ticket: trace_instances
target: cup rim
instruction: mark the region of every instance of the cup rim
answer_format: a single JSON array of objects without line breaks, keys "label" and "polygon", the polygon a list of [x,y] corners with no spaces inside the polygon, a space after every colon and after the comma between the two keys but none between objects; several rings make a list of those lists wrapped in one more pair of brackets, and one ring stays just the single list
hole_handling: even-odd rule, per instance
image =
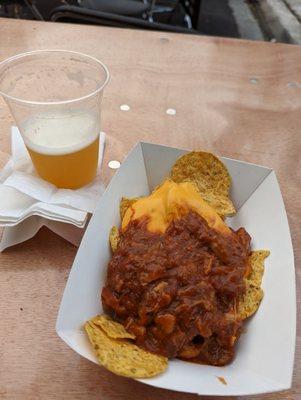
[{"label": "cup rim", "polygon": [[100,65],[103,69],[105,71],[106,77],[104,81],[100,87],[84,96],[68,100],[52,101],[35,101],[23,99],[18,97],[12,96],[0,90],[0,93],[3,97],[16,102],[24,104],[39,105],[58,105],[74,103],[87,99],[95,95],[104,89],[110,79],[110,74],[108,69],[106,65],[102,62],[96,58],[87,54],[75,51],[70,50],[58,49],[44,49],[40,50],[35,50],[27,52],[17,54],[4,60],[0,64],[0,70],[6,64],[8,64],[20,58],[23,58],[27,56],[42,53],[47,53],[56,52],[74,54],[82,56],[94,61]]}]

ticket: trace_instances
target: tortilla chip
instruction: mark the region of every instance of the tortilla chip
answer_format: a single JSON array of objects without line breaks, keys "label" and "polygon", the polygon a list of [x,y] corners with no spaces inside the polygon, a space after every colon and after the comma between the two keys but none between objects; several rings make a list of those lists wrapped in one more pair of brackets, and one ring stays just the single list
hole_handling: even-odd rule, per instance
[{"label": "tortilla chip", "polygon": [[229,216],[235,214],[235,209],[232,202],[229,197],[231,179],[226,167],[217,157],[210,153],[193,151],[193,152],[188,153],[178,159],[171,170],[171,179],[176,182],[190,181],[195,183],[202,196],[207,203],[215,209],[220,216]]},{"label": "tortilla chip", "polygon": [[246,284],[246,291],[242,299],[243,300],[239,302],[238,311],[239,319],[243,320],[249,317],[255,313],[259,307],[260,304],[263,297],[263,290],[259,287],[248,284]]},{"label": "tortilla chip", "polygon": [[126,331],[123,325],[113,320],[109,317],[105,315],[98,315],[89,321],[98,326],[105,332],[108,337],[115,339],[124,339],[126,338],[131,339],[135,339],[135,335],[132,334]]},{"label": "tortilla chip", "polygon": [[141,198],[142,197],[132,198],[128,198],[122,197],[121,201],[120,202],[120,215],[121,221],[122,221],[125,214],[128,208],[132,206],[135,202]]},{"label": "tortilla chip", "polygon": [[203,198],[221,217],[232,216],[236,213],[236,211],[232,202],[229,198],[212,191],[207,190],[207,192],[205,193],[201,193],[201,194]]},{"label": "tortilla chip", "polygon": [[100,327],[90,322],[85,323],[85,329],[92,344],[95,350],[99,363],[112,372],[118,375],[134,378],[147,378],[155,376],[165,371],[167,367],[168,362],[167,358],[147,352],[134,344],[123,340],[109,338]]},{"label": "tortilla chip", "polygon": [[266,250],[260,250],[258,251],[252,251],[250,258],[250,263],[251,267],[249,275],[245,278],[246,288],[246,292],[241,298],[238,304],[238,313],[239,319],[244,319],[249,317],[255,313],[259,307],[261,301],[263,297],[263,291],[260,286],[261,286],[262,279],[264,271],[264,262],[265,258],[269,256],[270,252]]},{"label": "tortilla chip", "polygon": [[114,225],[111,229],[109,237],[110,247],[111,245],[112,252],[115,252],[117,249],[119,245],[120,239],[119,229],[115,226]]},{"label": "tortilla chip", "polygon": [[246,278],[247,282],[248,282],[253,285],[259,287],[261,286],[262,279],[264,271],[264,260],[269,256],[270,252],[267,250],[260,250],[256,251],[252,251],[249,259],[250,263],[251,266],[249,275]]}]

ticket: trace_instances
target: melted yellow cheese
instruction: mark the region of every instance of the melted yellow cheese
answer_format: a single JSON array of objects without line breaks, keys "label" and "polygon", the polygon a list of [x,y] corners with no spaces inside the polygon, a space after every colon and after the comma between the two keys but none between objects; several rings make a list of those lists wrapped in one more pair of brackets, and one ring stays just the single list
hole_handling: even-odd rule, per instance
[{"label": "melted yellow cheese", "polygon": [[189,182],[176,183],[170,180],[166,180],[163,184],[156,189],[151,195],[140,199],[131,206],[127,210],[122,221],[122,230],[125,230],[130,221],[135,220],[144,216],[149,216],[149,221],[147,225],[148,232],[159,232],[164,233],[172,220],[177,219],[185,215],[191,210],[197,213],[207,221],[208,225],[218,231],[227,234],[232,232],[211,206],[208,205],[202,198],[195,186]]}]

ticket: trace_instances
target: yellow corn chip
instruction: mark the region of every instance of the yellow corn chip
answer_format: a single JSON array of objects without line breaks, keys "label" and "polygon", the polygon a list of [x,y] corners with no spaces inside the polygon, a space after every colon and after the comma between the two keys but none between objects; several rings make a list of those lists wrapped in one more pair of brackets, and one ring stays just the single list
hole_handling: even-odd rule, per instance
[{"label": "yellow corn chip", "polygon": [[213,191],[207,190],[207,191],[200,194],[203,198],[221,217],[232,216],[236,213],[236,211],[232,202],[229,197],[225,197],[224,195],[221,195]]},{"label": "yellow corn chip", "polygon": [[135,202],[141,198],[142,197],[132,198],[128,198],[122,197],[121,201],[120,202],[120,215],[121,221],[122,221],[125,214],[128,208],[132,206]]},{"label": "yellow corn chip", "polygon": [[238,311],[239,319],[245,319],[249,317],[255,313],[259,307],[261,301],[263,297],[263,291],[260,287],[254,286],[248,283],[246,285],[246,291],[242,299],[239,303],[238,307]]},{"label": "yellow corn chip", "polygon": [[171,179],[176,182],[190,181],[195,183],[202,196],[207,203],[214,208],[219,215],[223,217],[235,214],[235,209],[232,202],[229,197],[229,192],[231,183],[231,179],[226,167],[217,157],[210,153],[194,151],[186,154],[178,159],[174,165],[171,172]]},{"label": "yellow corn chip", "polygon": [[262,277],[264,272],[264,262],[265,258],[269,256],[270,252],[266,250],[260,250],[258,251],[254,251],[251,253],[250,260],[251,267],[249,275],[245,278],[246,287],[246,291],[238,303],[238,316],[241,320],[249,317],[256,312],[259,306],[264,294],[261,288]]},{"label": "yellow corn chip", "polygon": [[110,338],[117,339],[121,339],[126,338],[131,339],[135,339],[135,335],[132,334],[126,331],[123,325],[113,320],[109,317],[105,315],[99,315],[90,320],[93,324],[99,326]]},{"label": "yellow corn chip", "polygon": [[115,252],[117,249],[119,245],[120,240],[120,236],[118,228],[115,226],[114,225],[111,229],[109,237],[110,247],[111,245],[112,252]]},{"label": "yellow corn chip", "polygon": [[112,372],[118,375],[134,378],[147,378],[155,376],[165,371],[168,364],[167,358],[148,352],[125,340],[117,339],[113,339],[106,335],[102,329],[92,323],[88,322],[85,325],[85,329],[92,344],[95,350],[99,363]]},{"label": "yellow corn chip", "polygon": [[248,282],[254,286],[256,286],[260,287],[261,285],[263,275],[264,271],[264,260],[269,256],[270,252],[267,250],[258,250],[256,251],[252,251],[251,254],[249,261],[250,259],[250,264],[251,266],[249,275],[246,278],[247,282]]}]

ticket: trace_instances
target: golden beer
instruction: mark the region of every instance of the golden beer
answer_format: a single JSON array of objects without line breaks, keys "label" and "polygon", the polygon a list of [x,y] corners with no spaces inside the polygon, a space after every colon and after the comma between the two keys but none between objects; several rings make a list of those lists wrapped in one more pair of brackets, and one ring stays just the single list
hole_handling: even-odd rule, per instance
[{"label": "golden beer", "polygon": [[100,61],[88,55],[72,51],[51,49],[33,51],[16,55],[0,63],[0,92],[10,109],[29,153],[36,171],[39,176],[60,188],[76,189],[90,183],[96,175],[97,171],[102,97],[104,89],[109,80],[109,72],[106,66]]},{"label": "golden beer", "polygon": [[41,178],[55,185],[59,188],[65,188],[74,189],[79,188],[91,182],[95,177],[98,163],[99,141],[99,126],[96,122],[97,120],[92,113],[79,112],[75,113],[58,115],[43,115],[27,121],[23,128],[25,144],[29,153],[36,171]]},{"label": "golden beer", "polygon": [[75,189],[83,186],[91,182],[95,178],[98,160],[99,137],[95,141],[86,147],[76,152],[59,155],[50,155],[39,153],[27,147],[29,153],[35,168],[40,177],[55,185],[59,188],[66,188]]}]

